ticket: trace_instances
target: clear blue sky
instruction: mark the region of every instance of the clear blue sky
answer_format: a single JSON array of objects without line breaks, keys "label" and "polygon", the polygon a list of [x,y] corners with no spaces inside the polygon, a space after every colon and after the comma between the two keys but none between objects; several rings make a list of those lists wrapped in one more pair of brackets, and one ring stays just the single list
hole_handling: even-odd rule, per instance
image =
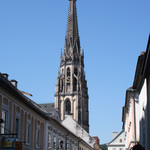
[{"label": "clear blue sky", "polygon": [[[99,136],[101,143],[106,143],[112,141],[112,132],[116,131],[120,132],[122,128],[122,108],[125,103],[125,95],[126,89],[132,86],[136,67],[137,59],[141,52],[146,50],[147,43],[150,30],[150,0],[77,0],[77,5],[79,32],[81,43],[81,48],[84,49],[85,55],[85,69],[89,95],[90,130],[90,134],[93,136]],[[38,103],[54,103],[54,97],[55,87],[60,61],[60,52],[64,47],[65,36],[67,24],[67,20],[69,4],[69,0],[0,0],[0,72],[9,74],[9,79],[16,79],[18,82],[18,89],[31,93],[34,96],[30,98]]]}]

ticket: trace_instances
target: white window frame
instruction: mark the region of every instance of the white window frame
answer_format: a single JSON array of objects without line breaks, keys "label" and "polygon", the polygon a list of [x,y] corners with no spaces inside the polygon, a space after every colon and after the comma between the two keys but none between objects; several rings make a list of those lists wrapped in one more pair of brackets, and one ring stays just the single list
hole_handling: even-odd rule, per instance
[{"label": "white window frame", "polygon": [[57,142],[56,144],[57,140],[56,136],[53,136],[53,150],[56,150],[57,148]]},{"label": "white window frame", "polygon": [[[1,123],[1,134],[4,134],[8,132],[8,111],[4,109],[2,109],[2,118],[4,122],[5,123]],[[3,113],[5,113],[5,118],[3,117]]]},{"label": "white window frame", "polygon": [[52,136],[50,132],[48,132],[48,150],[51,150],[52,146]]}]

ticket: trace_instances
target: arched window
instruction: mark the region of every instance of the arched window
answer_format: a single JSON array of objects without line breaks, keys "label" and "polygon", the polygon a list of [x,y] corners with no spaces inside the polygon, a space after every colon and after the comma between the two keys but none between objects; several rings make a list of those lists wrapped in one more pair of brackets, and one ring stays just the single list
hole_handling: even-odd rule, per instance
[{"label": "arched window", "polygon": [[69,98],[66,102],[66,106],[65,104],[66,108],[65,113],[67,115],[71,114],[71,104]]},{"label": "arched window", "polygon": [[77,77],[78,72],[77,68],[74,69],[74,73]]},{"label": "arched window", "polygon": [[60,92],[63,92],[63,79],[61,79],[61,85]]},{"label": "arched window", "polygon": [[73,91],[77,91],[77,79],[74,77],[73,87]]},{"label": "arched window", "polygon": [[68,66],[67,71],[67,75],[66,80],[67,84],[66,91],[68,92],[70,89],[70,84],[71,80],[70,75],[70,68]]},{"label": "arched window", "polygon": [[70,76],[70,68],[68,66],[67,71],[67,76],[71,77]]}]

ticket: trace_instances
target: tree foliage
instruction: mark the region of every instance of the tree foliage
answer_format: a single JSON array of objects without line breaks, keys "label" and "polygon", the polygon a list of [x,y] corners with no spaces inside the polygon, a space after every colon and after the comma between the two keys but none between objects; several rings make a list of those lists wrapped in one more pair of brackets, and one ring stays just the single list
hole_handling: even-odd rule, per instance
[{"label": "tree foliage", "polygon": [[102,148],[100,149],[104,150],[108,150],[108,148],[106,144],[103,144],[99,146]]}]

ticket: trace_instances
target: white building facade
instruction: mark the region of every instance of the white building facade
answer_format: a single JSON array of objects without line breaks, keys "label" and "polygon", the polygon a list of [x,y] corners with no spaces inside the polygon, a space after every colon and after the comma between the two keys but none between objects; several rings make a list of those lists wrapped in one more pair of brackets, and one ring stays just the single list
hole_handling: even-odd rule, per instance
[{"label": "white building facade", "polygon": [[107,147],[108,145],[108,150],[125,150],[125,139],[124,141],[125,132],[123,131],[122,130],[119,134],[112,138],[114,139],[109,143],[108,143]]}]

